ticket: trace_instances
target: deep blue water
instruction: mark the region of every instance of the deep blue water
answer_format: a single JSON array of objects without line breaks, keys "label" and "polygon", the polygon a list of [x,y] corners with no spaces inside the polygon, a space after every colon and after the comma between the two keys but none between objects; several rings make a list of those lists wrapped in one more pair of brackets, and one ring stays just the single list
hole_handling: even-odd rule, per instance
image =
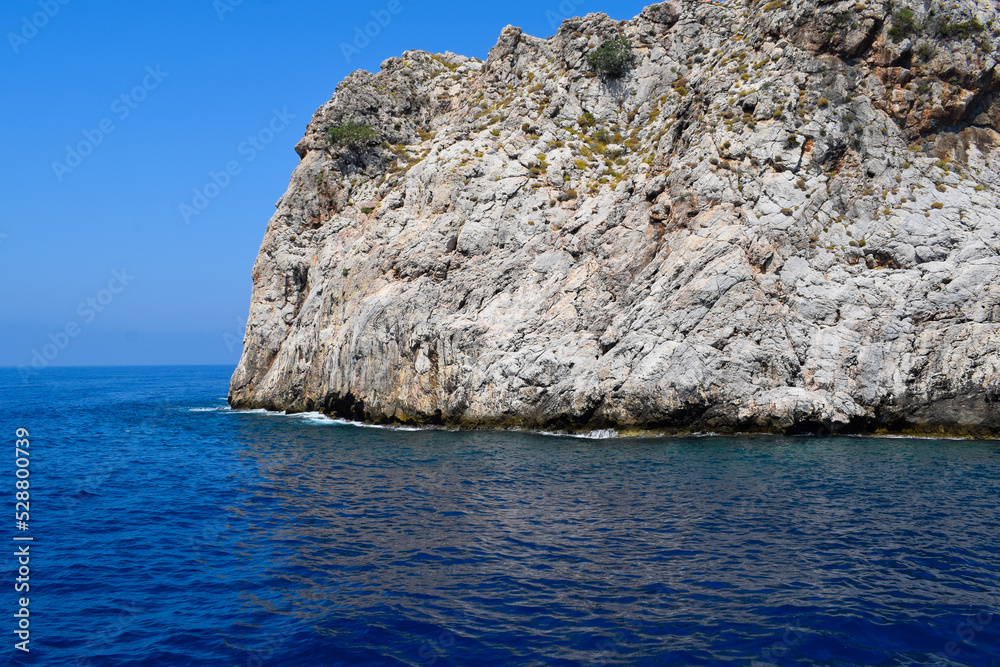
[{"label": "deep blue water", "polygon": [[1000,665],[1000,443],[993,441],[757,437],[594,440],[513,433],[386,430],[263,413],[235,413],[223,408],[230,368],[54,369],[24,382],[14,370],[0,370],[3,432],[11,448],[4,465],[5,543],[14,544],[13,500],[15,427],[31,431],[31,653],[14,651],[14,547],[4,548],[2,661],[34,665],[439,665]]}]

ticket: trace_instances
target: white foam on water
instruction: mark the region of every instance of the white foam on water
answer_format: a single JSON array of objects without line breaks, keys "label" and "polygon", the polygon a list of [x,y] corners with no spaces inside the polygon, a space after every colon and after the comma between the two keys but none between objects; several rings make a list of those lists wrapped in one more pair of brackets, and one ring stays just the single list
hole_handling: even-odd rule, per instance
[{"label": "white foam on water", "polygon": [[356,427],[388,430],[407,431],[438,430],[436,429],[407,426],[401,426],[372,424],[339,418],[333,418],[318,412],[307,412],[288,415],[283,415],[288,417],[302,419],[311,423],[322,425],[345,426],[352,426]]},{"label": "white foam on water", "polygon": [[584,433],[574,433],[558,432],[534,430],[516,431],[552,437],[599,440],[618,438],[620,435],[618,431],[611,429],[600,429]]},{"label": "white foam on water", "polygon": [[581,435],[581,437],[588,439],[609,439],[619,437],[619,432],[613,429],[598,429]]},{"label": "white foam on water", "polygon": [[[450,429],[437,426],[420,427],[414,426],[374,424],[339,418],[330,417],[317,411],[289,414],[284,412],[264,409],[234,410],[228,405],[219,407],[207,407],[189,408],[188,412],[225,412],[237,415],[245,415],[252,414],[295,419],[318,425],[329,426],[349,426],[362,428],[409,432],[424,431],[439,431],[460,432],[460,429]],[[616,429],[598,429],[583,433],[573,433],[533,430],[511,429],[510,432],[528,433],[550,437],[555,437],[594,440],[608,440],[623,437]],[[944,440],[963,441],[971,438],[948,436],[880,434],[840,434],[827,437],[856,438],[928,440]],[[771,434],[755,433],[737,433],[725,435],[714,432],[695,432],[678,436],[651,433],[647,435],[635,435],[640,438],[703,438],[726,437],[775,437]]]},{"label": "white foam on water", "polygon": [[[313,424],[331,426],[350,426],[364,428],[405,431],[439,430],[441,429],[415,427],[411,426],[379,425],[338,418],[333,418],[316,411],[288,414],[284,412],[264,409],[236,410],[226,407],[218,410],[229,410],[233,415],[254,414],[263,414],[268,416],[299,420]],[[196,410],[212,410],[214,409],[194,409]]]}]

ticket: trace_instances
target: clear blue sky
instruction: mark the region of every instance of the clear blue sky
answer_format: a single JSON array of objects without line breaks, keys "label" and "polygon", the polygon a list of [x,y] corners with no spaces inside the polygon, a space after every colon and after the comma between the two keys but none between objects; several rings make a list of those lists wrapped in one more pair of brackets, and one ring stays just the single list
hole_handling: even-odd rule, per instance
[{"label": "clear blue sky", "polygon": [[[638,14],[645,2],[552,0],[481,3],[397,0],[346,2],[311,0],[186,0],[160,2],[57,0],[6,0],[0,9],[2,83],[6,101],[0,109],[5,148],[0,170],[3,205],[0,224],[0,366],[25,366],[44,353],[46,365],[236,364],[251,290],[250,272],[268,220],[299,158],[293,150],[314,110],[330,98],[337,83],[354,69],[378,70],[379,63],[410,48],[485,57],[505,24],[513,24],[536,36],[552,35],[555,18],[601,11],[621,20]],[[233,160],[240,170],[187,225],[178,210]],[[243,144],[271,123],[275,110],[294,117],[265,145]],[[387,24],[368,27],[376,36],[348,61],[343,49],[374,16]]]}]

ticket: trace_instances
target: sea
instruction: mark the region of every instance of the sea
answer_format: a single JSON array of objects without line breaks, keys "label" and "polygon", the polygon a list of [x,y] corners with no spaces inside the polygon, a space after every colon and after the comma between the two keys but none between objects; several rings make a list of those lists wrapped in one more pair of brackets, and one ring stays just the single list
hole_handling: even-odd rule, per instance
[{"label": "sea", "polygon": [[[872,665],[1000,665],[1000,442],[987,440],[772,436],[623,438],[600,432],[581,437],[529,432],[462,432],[376,427],[311,415],[230,410],[225,399],[231,366],[0,370],[0,421],[8,446],[0,477],[5,506],[0,663],[15,665],[285,666]],[[18,480],[28,480],[28,515],[19,526],[14,513]],[[28,434],[18,454],[17,428]]]}]

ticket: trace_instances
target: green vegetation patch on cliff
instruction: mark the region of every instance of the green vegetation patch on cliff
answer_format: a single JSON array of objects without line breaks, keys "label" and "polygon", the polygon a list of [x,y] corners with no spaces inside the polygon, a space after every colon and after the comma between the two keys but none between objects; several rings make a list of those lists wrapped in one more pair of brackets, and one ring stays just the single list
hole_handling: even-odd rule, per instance
[{"label": "green vegetation patch on cliff", "polygon": [[370,125],[359,123],[355,121],[347,121],[346,123],[330,128],[327,132],[327,141],[331,146],[340,145],[354,147],[366,144],[375,139],[377,135],[374,129]]},{"label": "green vegetation patch on cliff", "polygon": [[600,46],[588,55],[587,59],[589,64],[596,73],[605,78],[620,78],[627,70],[631,64],[633,57],[631,49],[631,42],[625,35],[619,35],[605,40]]}]

